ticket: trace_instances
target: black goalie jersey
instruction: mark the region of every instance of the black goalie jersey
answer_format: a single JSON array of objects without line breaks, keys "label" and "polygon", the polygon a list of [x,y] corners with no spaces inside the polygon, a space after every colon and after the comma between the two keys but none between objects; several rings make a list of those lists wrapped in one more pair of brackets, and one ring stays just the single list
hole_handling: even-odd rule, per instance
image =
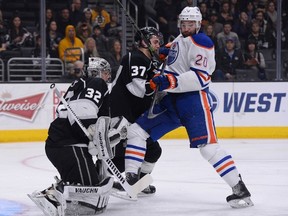
[{"label": "black goalie jersey", "polygon": [[[106,83],[103,79],[99,78],[81,78],[81,79],[74,81],[68,89],[64,96],[69,105],[87,129],[90,125],[96,123],[98,117],[103,116],[109,116],[109,95],[108,88]],[[45,143],[49,146],[59,147],[63,146],[79,144],[88,144],[89,140],[70,114],[69,113],[64,105],[60,103],[57,108],[57,117],[50,125],[48,133],[48,137]]]},{"label": "black goalie jersey", "polygon": [[111,97],[111,117],[120,116],[124,116],[129,122],[133,123],[137,117],[139,117],[144,111],[148,109],[151,103],[152,99],[152,91],[150,88],[148,81],[152,78],[154,74],[153,70],[155,69],[151,61],[142,51],[136,50],[124,56],[122,60],[121,64],[117,72],[115,80],[114,80],[110,97]]}]

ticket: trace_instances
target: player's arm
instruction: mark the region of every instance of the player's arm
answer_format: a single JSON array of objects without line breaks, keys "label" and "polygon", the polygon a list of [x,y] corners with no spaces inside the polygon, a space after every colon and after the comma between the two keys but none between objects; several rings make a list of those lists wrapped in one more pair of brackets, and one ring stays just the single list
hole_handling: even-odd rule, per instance
[{"label": "player's arm", "polygon": [[179,92],[197,91],[202,90],[208,87],[211,81],[211,76],[215,69],[216,64],[215,61],[215,56],[214,47],[212,43],[211,47],[207,47],[203,46],[197,49],[197,47],[193,46],[188,46],[189,48],[187,51],[187,61],[190,66],[189,70],[183,73],[178,73],[167,71],[165,75],[161,75],[152,79],[152,83],[151,87],[153,88],[153,81],[155,86],[159,85],[159,91],[164,90],[168,92]]},{"label": "player's arm", "polygon": [[132,59],[131,59],[129,71],[130,71],[129,77],[127,81],[126,87],[129,91],[132,94],[137,97],[142,98],[146,95],[150,95],[153,91],[150,87],[148,80],[147,82],[148,76],[148,71],[151,71],[152,67],[154,67],[151,61],[149,65],[144,59],[138,58],[134,58]]}]

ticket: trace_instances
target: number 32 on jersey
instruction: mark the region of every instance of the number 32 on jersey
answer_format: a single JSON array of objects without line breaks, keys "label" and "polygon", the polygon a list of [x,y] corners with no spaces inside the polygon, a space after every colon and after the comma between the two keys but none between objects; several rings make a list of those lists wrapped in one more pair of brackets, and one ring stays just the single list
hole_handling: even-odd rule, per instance
[{"label": "number 32 on jersey", "polygon": [[92,99],[98,104],[101,98],[101,94],[102,96],[101,92],[92,88],[87,88],[87,93],[86,91],[85,97]]}]

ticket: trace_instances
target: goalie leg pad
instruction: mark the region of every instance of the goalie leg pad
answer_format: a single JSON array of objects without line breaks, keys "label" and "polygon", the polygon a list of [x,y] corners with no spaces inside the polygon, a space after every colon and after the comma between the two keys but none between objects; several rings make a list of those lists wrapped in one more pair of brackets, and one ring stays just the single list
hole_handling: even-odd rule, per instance
[{"label": "goalie leg pad", "polygon": [[44,214],[44,215],[49,216],[56,216],[60,215],[58,213],[57,207],[44,196],[41,192],[36,192],[36,191],[31,194],[27,194],[30,199],[36,204],[39,209],[41,209]]},{"label": "goalie leg pad", "polygon": [[53,185],[53,186],[43,191],[36,191],[31,194],[28,194],[28,196],[43,212],[46,216],[60,216],[64,215],[64,210],[66,207],[66,203],[63,199],[62,193],[56,189],[55,185]]},{"label": "goalie leg pad", "polygon": [[109,198],[113,184],[113,178],[109,177],[104,180],[99,186],[65,186],[64,189],[63,196],[67,203],[67,207],[65,211],[65,215],[96,215],[104,212],[108,204]]}]

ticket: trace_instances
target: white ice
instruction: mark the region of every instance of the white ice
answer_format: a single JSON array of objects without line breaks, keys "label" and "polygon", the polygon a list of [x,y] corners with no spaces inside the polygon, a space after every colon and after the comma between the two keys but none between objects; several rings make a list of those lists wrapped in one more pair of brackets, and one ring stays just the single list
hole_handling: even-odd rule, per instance
[{"label": "white ice", "polygon": [[[189,148],[187,140],[161,140],[163,153],[152,174],[157,191],[154,196],[141,198],[137,201],[133,202],[111,197],[106,211],[102,216],[122,216],[126,215],[137,216],[182,216],[186,215],[201,216],[288,216],[288,139],[221,139],[220,143],[233,157],[246,185],[251,193],[255,206],[242,209],[232,209],[225,201],[227,195],[231,195],[231,189],[216,173],[210,164],[202,158],[198,150]],[[39,142],[35,143],[0,143],[0,216],[39,216],[43,214],[26,195],[36,190],[42,190],[54,183],[54,176],[58,174],[45,156],[44,143]]]}]

